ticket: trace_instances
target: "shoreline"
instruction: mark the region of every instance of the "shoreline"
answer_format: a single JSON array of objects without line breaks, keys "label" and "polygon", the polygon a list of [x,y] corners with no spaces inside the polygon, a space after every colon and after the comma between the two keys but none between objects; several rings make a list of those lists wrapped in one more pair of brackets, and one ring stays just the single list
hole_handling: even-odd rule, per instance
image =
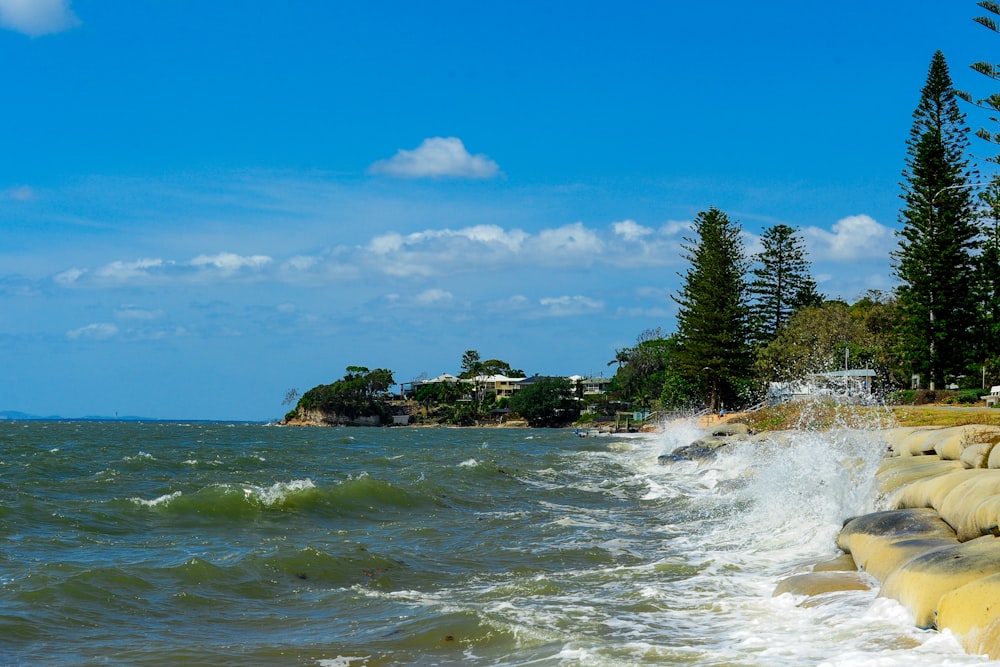
[{"label": "shoreline", "polygon": [[830,431],[844,428],[869,432],[872,444],[884,450],[874,479],[885,510],[848,518],[835,539],[840,556],[814,564],[809,572],[780,579],[772,595],[790,594],[803,599],[796,604],[811,605],[816,596],[876,589],[878,596],[893,599],[907,610],[917,628],[950,632],[967,653],[1000,661],[1000,445],[1000,410],[976,406],[851,406],[812,403],[786,404],[754,413],[703,416],[694,423],[704,432],[701,438],[660,457],[661,464],[680,458],[712,457],[715,449],[769,433]]},{"label": "shoreline", "polygon": [[[847,519],[835,540],[842,555],[828,562],[816,563],[809,573],[791,576],[779,582],[773,595],[789,594],[810,597],[860,589],[878,589],[878,595],[896,600],[910,613],[917,628],[951,632],[967,653],[1000,660],[1000,455],[1000,425],[978,423],[974,418],[970,424],[894,426],[873,431],[873,443],[884,445],[887,451],[875,475],[879,493],[885,497],[887,509]],[[973,417],[982,410],[971,409],[966,412]]]}]

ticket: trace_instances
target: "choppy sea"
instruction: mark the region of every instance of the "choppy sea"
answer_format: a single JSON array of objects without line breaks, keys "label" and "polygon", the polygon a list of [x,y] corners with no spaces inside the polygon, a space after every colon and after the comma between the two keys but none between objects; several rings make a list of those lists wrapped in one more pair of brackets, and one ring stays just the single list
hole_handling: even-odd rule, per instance
[{"label": "choppy sea", "polygon": [[874,434],[858,431],[807,433],[728,448],[712,461],[658,464],[657,457],[701,435],[689,422],[673,422],[660,434],[580,438],[570,430],[407,428],[290,428],[253,424],[193,423],[0,422],[0,665],[20,665],[373,667],[391,665],[512,665],[899,666],[984,664],[984,659],[964,654],[950,635],[917,630],[903,608],[871,591],[833,593],[811,598],[772,595],[776,582],[837,554],[834,539],[844,518],[880,508],[872,480],[883,450]]}]

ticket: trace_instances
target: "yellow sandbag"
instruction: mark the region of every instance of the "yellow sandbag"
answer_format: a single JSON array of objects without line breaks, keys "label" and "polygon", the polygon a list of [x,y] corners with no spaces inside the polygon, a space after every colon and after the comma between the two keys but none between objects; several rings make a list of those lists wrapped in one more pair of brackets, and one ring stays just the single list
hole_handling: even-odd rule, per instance
[{"label": "yellow sandbag", "polygon": [[918,427],[908,434],[903,435],[889,445],[894,453],[899,456],[918,456],[928,452],[933,452],[938,433],[944,427],[929,426],[931,427]]},{"label": "yellow sandbag", "polygon": [[892,499],[892,506],[898,509],[908,508],[929,507],[939,509],[944,498],[951,490],[963,482],[977,475],[987,473],[987,469],[963,469],[959,461],[957,470],[945,474],[915,481],[897,489]]},{"label": "yellow sandbag", "polygon": [[1000,493],[1000,470],[974,469],[975,475],[959,484],[946,494],[937,508],[942,518],[954,528],[963,541],[983,534],[975,518],[978,507],[985,500]]},{"label": "yellow sandbag", "polygon": [[870,586],[859,572],[829,571],[825,572],[813,572],[787,577],[779,582],[772,595],[777,596],[786,593],[798,595],[814,596],[830,592],[857,590],[870,590]]},{"label": "yellow sandbag", "polygon": [[938,515],[934,510],[923,508],[876,512],[856,517],[846,522],[837,537],[837,546],[845,552],[850,553],[860,568],[870,558],[874,552],[892,543],[904,540],[938,538],[955,538],[955,533]]},{"label": "yellow sandbag", "polygon": [[972,444],[966,447],[962,453],[960,459],[964,467],[969,468],[987,468],[989,455],[995,445],[992,443],[981,442]]},{"label": "yellow sandbag", "polygon": [[885,460],[895,463],[891,465],[883,465],[877,473],[878,489],[884,493],[889,493],[895,491],[899,488],[918,480],[943,474],[965,468],[959,461],[942,461],[935,455],[921,457],[903,457]]},{"label": "yellow sandbag", "polygon": [[886,429],[880,431],[880,439],[886,445],[892,456],[900,456],[899,450],[901,442],[915,432],[922,429],[922,427],[897,427]]},{"label": "yellow sandbag", "polygon": [[835,558],[817,563],[813,566],[812,571],[816,572],[833,571],[848,571],[853,572],[858,570],[858,567],[850,553],[843,553]]},{"label": "yellow sandbag", "polygon": [[893,571],[915,558],[939,549],[956,546],[959,544],[959,540],[953,536],[933,537],[876,542],[870,543],[864,553],[856,558],[861,569],[881,582],[885,580]]},{"label": "yellow sandbag", "polygon": [[997,526],[1000,522],[1000,495],[993,495],[979,502],[972,513],[967,518],[967,522],[958,527],[958,536],[960,540],[965,541],[983,535],[990,534],[997,535],[1000,531]]},{"label": "yellow sandbag", "polygon": [[943,595],[975,580],[1000,573],[1000,541],[991,536],[985,536],[951,547],[935,550],[908,561],[890,573],[883,583],[880,595],[895,599],[910,611],[918,627],[927,628],[935,626],[935,614],[940,600]]},{"label": "yellow sandbag", "polygon": [[935,441],[935,451],[944,460],[960,460],[964,448],[970,444],[994,441],[1000,436],[1000,431],[997,427],[986,425],[964,425],[943,429],[939,432]]},{"label": "yellow sandbag", "polygon": [[1000,575],[991,575],[968,583],[944,594],[939,601],[936,624],[939,629],[949,629],[958,639],[967,652],[974,654],[987,654],[992,659],[1000,658],[1000,603]]}]

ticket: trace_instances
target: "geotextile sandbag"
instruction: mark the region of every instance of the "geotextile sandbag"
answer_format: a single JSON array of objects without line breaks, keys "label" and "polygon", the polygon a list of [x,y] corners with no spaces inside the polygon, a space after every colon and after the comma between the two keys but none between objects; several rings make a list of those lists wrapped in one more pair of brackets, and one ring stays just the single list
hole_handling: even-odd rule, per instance
[{"label": "geotextile sandbag", "polygon": [[1000,493],[1000,470],[975,469],[976,474],[956,486],[945,495],[937,509],[942,518],[955,529],[960,540],[964,541],[990,532],[989,528],[996,525],[995,518],[989,519],[986,526],[980,525],[977,513],[979,506],[985,501]]},{"label": "geotextile sandbag", "polygon": [[914,481],[897,489],[892,497],[892,506],[897,509],[927,507],[939,510],[944,499],[956,486],[975,476],[988,473],[987,469],[964,469],[958,461],[958,468],[951,472]]},{"label": "geotextile sandbag", "polygon": [[943,474],[964,468],[959,461],[943,461],[935,455],[916,457],[899,457],[884,460],[877,473],[878,489],[884,493],[889,493],[915,481]]},{"label": "geotextile sandbag", "polygon": [[918,628],[936,627],[936,613],[939,602],[945,594],[973,581],[1000,573],[1000,540],[991,536],[985,536],[951,547],[934,550],[912,559],[892,571],[884,581],[879,595],[897,600],[910,611]]},{"label": "geotextile sandbag", "polygon": [[943,538],[956,540],[954,531],[940,517],[934,510],[925,508],[910,509],[875,512],[850,519],[844,525],[837,537],[837,546],[851,555],[859,568],[864,568],[869,559],[878,552],[893,543],[910,540]]},{"label": "geotextile sandbag", "polygon": [[937,612],[936,624],[939,630],[949,629],[968,652],[975,655],[986,655],[993,660],[1000,658],[1000,606],[997,602],[1000,598],[1000,574],[977,579],[944,594],[939,601]]}]

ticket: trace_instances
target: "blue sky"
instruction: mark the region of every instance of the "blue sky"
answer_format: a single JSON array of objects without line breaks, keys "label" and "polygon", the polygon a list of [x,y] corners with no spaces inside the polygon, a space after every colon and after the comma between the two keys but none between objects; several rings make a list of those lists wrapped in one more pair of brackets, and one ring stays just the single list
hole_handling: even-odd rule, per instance
[{"label": "blue sky", "polygon": [[0,0],[0,128],[0,409],[42,414],[257,420],[280,417],[285,392],[339,379],[348,364],[391,368],[397,381],[459,370],[462,352],[471,348],[533,374],[607,374],[615,351],[649,328],[675,329],[673,294],[686,267],[679,246],[693,216],[713,205],[741,222],[751,253],[763,228],[778,222],[801,228],[821,292],[853,301],[867,289],[889,289],[906,137],[933,52],[943,49],[957,85],[981,96],[994,91],[967,64],[995,59],[1000,40],[970,20],[980,13],[974,2],[578,2],[430,3],[225,0]]}]

